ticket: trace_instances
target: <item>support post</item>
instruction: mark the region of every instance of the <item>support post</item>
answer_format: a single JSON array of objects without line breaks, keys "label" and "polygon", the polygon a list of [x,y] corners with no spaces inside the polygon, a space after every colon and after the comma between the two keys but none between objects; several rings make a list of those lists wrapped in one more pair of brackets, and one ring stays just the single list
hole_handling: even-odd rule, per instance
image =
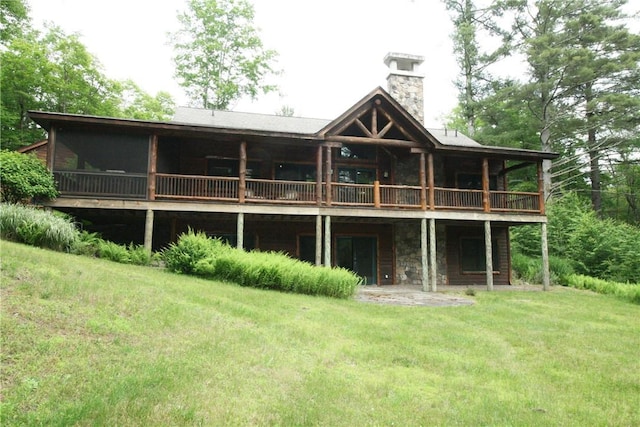
[{"label": "support post", "polygon": [[429,270],[428,259],[428,253],[427,226],[427,219],[423,218],[421,221],[421,258],[422,274],[421,278],[422,286],[422,290],[426,292],[429,290],[429,275],[428,268]]},{"label": "support post", "polygon": [[316,233],[315,246],[315,264],[318,266],[322,265],[322,216],[317,214],[316,219],[316,228],[315,235]]},{"label": "support post", "polygon": [[322,203],[322,179],[323,181],[322,174],[322,155],[323,147],[319,144],[317,148],[316,159],[316,203],[319,207]]},{"label": "support post", "polygon": [[435,186],[434,167],[434,163],[433,154],[429,153],[427,158],[428,162],[427,167],[428,178],[429,202],[429,206],[431,210],[435,210]]},{"label": "support post", "polygon": [[429,242],[430,270],[429,275],[431,283],[430,289],[433,293],[437,291],[437,267],[436,244],[436,234],[435,219],[430,217],[429,222]]},{"label": "support post", "polygon": [[247,155],[247,144],[244,140],[240,145],[240,153],[239,176],[238,191],[239,203],[244,203],[246,194],[246,177]]},{"label": "support post", "polygon": [[420,190],[420,199],[421,209],[426,211],[427,207],[427,186],[426,157],[424,152],[420,153],[419,177],[421,189]]},{"label": "support post", "polygon": [[155,134],[150,137],[149,146],[149,152],[148,175],[148,196],[149,200],[155,200],[156,192],[156,184],[157,162],[158,140],[158,136]]},{"label": "support post", "polygon": [[324,246],[324,263],[325,267],[331,267],[331,218],[328,214],[326,217],[325,215]]},{"label": "support post", "polygon": [[547,223],[542,223],[541,226],[542,265],[542,272],[543,290],[545,291],[549,290],[550,282],[549,258],[548,249]]},{"label": "support post", "polygon": [[376,179],[373,184],[374,185],[373,189],[373,193],[374,207],[376,208],[380,208],[381,204],[380,186],[380,182]]},{"label": "support post", "polygon": [[484,223],[485,239],[485,253],[486,275],[486,282],[488,291],[493,291],[493,269],[492,250],[491,227],[490,221],[486,220]]},{"label": "support post", "polygon": [[544,188],[545,184],[544,179],[543,166],[542,162],[538,162],[537,167],[538,184],[539,204],[539,210],[541,215],[545,215],[545,190]]},{"label": "support post", "polygon": [[55,162],[55,158],[56,134],[56,129],[53,125],[48,132],[47,155],[47,165],[48,169],[52,172],[54,171]]},{"label": "support post", "polygon": [[146,212],[145,226],[144,241],[144,246],[146,250],[150,253],[152,250],[153,228],[154,224],[154,211],[149,208]]},{"label": "support post", "polygon": [[483,208],[484,212],[490,212],[491,208],[490,203],[490,196],[489,173],[489,163],[488,158],[483,158],[482,163],[482,190],[483,194],[482,198]]},{"label": "support post", "polygon": [[325,179],[326,197],[326,202],[327,206],[331,206],[332,202],[332,190],[331,186],[332,178],[332,166],[331,151],[331,147],[327,145],[326,150],[326,157],[325,161],[326,165],[326,172],[325,170],[326,175]]},{"label": "support post", "polygon": [[240,212],[237,217],[237,248],[242,250],[244,246],[243,242],[244,230],[244,213]]}]

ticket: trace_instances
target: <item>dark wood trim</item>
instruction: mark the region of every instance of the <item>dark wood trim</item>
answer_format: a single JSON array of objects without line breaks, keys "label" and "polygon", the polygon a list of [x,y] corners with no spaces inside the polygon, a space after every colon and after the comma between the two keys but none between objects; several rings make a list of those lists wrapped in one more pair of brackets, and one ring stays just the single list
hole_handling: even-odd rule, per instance
[{"label": "dark wood trim", "polygon": [[404,140],[388,139],[384,139],[361,137],[346,136],[338,135],[333,136],[328,136],[326,141],[335,142],[345,143],[352,144],[363,144],[376,145],[400,147],[413,148],[423,148],[423,144],[414,141]]},{"label": "dark wood trim", "polygon": [[486,157],[482,159],[482,189],[483,193],[482,198],[483,208],[484,212],[490,212],[491,209],[490,204],[490,196],[489,173],[489,161]]},{"label": "dark wood trim", "polygon": [[316,203],[319,207],[322,203],[322,157],[323,147],[319,144],[316,151]]},{"label": "dark wood trim", "polygon": [[332,200],[332,189],[331,185],[333,172],[332,169],[332,152],[331,147],[326,147],[326,172],[325,170],[326,176],[325,180],[326,194],[326,202],[327,206],[331,206]]},{"label": "dark wood trim", "polygon": [[420,194],[420,203],[422,211],[427,209],[427,193],[426,162],[426,158],[425,153],[420,153],[419,175],[420,187],[421,185]]},{"label": "dark wood trim", "polygon": [[429,206],[431,210],[435,210],[435,186],[434,167],[434,163],[433,154],[429,153],[427,158],[428,162],[427,168],[428,174],[428,178],[429,200]]}]

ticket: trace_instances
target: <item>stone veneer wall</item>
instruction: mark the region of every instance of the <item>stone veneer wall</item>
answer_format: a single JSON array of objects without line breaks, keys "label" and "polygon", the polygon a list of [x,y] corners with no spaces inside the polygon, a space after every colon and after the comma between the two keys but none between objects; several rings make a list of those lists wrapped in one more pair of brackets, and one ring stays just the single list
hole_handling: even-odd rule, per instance
[{"label": "stone veneer wall", "polygon": [[387,89],[391,96],[397,101],[417,120],[422,124],[424,123],[424,111],[423,80],[422,76],[410,76],[391,73],[387,78]]},{"label": "stone veneer wall", "polygon": [[[421,225],[420,220],[414,220],[398,223],[394,227],[394,235],[396,251],[396,274],[395,283],[399,285],[422,285],[422,255],[420,237],[421,239]],[[436,221],[436,256],[437,264],[436,268],[437,286],[447,285],[446,252],[446,228],[444,224],[439,224]]]}]

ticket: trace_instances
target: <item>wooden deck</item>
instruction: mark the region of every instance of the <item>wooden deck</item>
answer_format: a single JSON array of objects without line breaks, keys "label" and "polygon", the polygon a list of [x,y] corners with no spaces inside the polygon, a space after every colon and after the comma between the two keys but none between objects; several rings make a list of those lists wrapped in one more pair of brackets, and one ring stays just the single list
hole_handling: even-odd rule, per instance
[{"label": "wooden deck", "polygon": [[264,204],[282,204],[360,207],[370,207],[384,209],[435,209],[522,213],[536,214],[541,212],[540,194],[531,192],[493,191],[471,190],[439,187],[425,188],[418,186],[366,184],[325,183],[294,181],[252,179],[242,180],[236,177],[223,177],[165,174],[156,174],[150,185],[147,174],[135,174],[116,172],[63,171],[54,173],[61,197],[83,197],[143,200],[183,200]]}]

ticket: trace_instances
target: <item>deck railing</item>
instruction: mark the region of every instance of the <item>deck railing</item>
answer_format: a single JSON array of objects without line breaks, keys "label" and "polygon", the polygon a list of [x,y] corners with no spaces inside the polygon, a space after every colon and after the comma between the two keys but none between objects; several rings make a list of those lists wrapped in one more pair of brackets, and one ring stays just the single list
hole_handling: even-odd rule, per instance
[{"label": "deck railing", "polygon": [[288,203],[311,204],[316,203],[316,182],[292,181],[276,180],[246,179],[245,200],[254,202],[275,201],[279,203]]},{"label": "deck railing", "polygon": [[[420,186],[331,183],[331,201],[327,196],[327,184],[322,182],[320,198],[316,182],[251,179],[245,181],[244,196],[240,197],[240,179],[236,177],[223,177],[165,174],[156,174],[155,198],[161,200],[192,200],[282,204],[302,204],[311,205],[319,203],[342,206],[421,209],[485,210],[483,190],[445,188],[437,187],[433,189],[433,206],[429,205],[430,195],[428,188],[424,193]],[[147,175],[112,172],[56,171],[54,175],[61,195],[93,197],[97,196],[130,199],[146,199],[148,186]],[[509,212],[540,213],[540,198],[538,193],[499,191],[490,191],[487,203],[491,212]]]},{"label": "deck railing", "polygon": [[59,192],[64,195],[113,197],[133,199],[147,199],[147,174],[138,174],[119,172],[77,171],[55,171],[54,176]]},{"label": "deck railing", "polygon": [[237,200],[238,196],[238,186],[239,178],[231,177],[216,177],[187,175],[157,174],[155,195],[159,198],[184,199],[219,200]]}]

